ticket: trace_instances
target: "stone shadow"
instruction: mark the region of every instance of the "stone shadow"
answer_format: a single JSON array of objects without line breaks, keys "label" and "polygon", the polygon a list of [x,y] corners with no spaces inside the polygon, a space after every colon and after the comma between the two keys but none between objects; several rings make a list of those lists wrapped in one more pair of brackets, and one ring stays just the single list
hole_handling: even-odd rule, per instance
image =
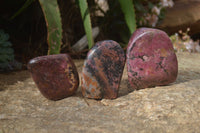
[{"label": "stone shadow", "polygon": [[197,71],[193,70],[189,71],[190,70],[186,71],[188,70],[179,70],[177,79],[175,79],[177,80],[173,83],[176,84],[187,82],[191,80],[195,80],[200,79],[200,71],[195,70]]},{"label": "stone shadow", "polygon": [[[176,81],[168,85],[165,86],[169,86],[173,84],[178,84],[186,82],[193,80],[197,80],[200,79],[200,71],[196,71],[192,70],[191,71],[183,70],[179,70],[178,75]],[[135,90],[131,89],[131,87],[129,83],[127,78],[123,78],[121,81],[121,83],[119,91],[119,95],[118,97],[124,96],[129,94],[130,93],[134,91]]]},{"label": "stone shadow", "polygon": [[20,71],[16,71],[7,73],[1,73],[0,76],[0,91],[2,91],[6,89],[6,86],[11,85],[13,85],[18,82],[21,82],[31,77],[30,73],[28,71],[24,70]]},{"label": "stone shadow", "polygon": [[118,97],[124,96],[129,94],[130,93],[134,91],[131,87],[127,78],[123,78],[121,81],[119,92]]}]

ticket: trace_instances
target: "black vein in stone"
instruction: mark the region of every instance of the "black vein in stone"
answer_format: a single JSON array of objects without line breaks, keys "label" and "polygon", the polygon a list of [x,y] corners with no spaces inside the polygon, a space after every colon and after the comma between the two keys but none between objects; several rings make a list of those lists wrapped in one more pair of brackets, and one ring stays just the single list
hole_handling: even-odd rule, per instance
[{"label": "black vein in stone", "polygon": [[161,61],[158,63],[157,63],[161,69],[163,69],[164,72],[168,74],[167,70],[165,68],[162,64],[162,63],[164,59],[164,57],[160,57]]}]

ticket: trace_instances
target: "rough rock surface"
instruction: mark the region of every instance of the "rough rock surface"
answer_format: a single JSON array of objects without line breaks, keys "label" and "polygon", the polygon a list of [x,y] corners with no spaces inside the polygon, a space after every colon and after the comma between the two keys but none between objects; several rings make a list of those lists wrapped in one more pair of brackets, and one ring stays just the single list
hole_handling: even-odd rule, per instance
[{"label": "rough rock surface", "polygon": [[[130,91],[127,84],[128,82],[126,70],[124,72],[118,98],[114,100],[104,100],[99,101],[88,99],[84,99],[81,95],[80,87],[76,95],[59,101],[50,101],[43,97],[37,88],[27,71],[16,72],[8,74],[0,74],[0,132],[3,133],[60,133],[107,133],[129,133],[136,132],[159,133],[163,132],[186,133],[194,133],[200,131],[200,54],[179,53],[177,55],[179,63],[179,70],[178,77],[176,82],[167,86],[162,86],[154,88],[143,89],[138,91]],[[80,73],[82,69],[83,61],[75,61]]]},{"label": "rough rock surface", "polygon": [[157,29],[147,28],[139,28],[134,32],[129,41],[126,55],[127,59],[126,64],[127,62],[128,79],[132,89],[141,89],[149,87],[152,87],[160,85],[166,85],[175,81],[177,77],[178,69],[177,57],[176,56],[173,47],[172,43],[167,34],[163,31]]},{"label": "rough rock surface", "polygon": [[172,8],[168,8],[163,21],[158,26],[158,28],[160,28],[166,31],[170,34],[173,34],[181,29],[186,31],[186,30],[188,27],[192,30],[188,33],[192,35],[199,33],[200,29],[200,1],[198,0],[174,0],[175,3],[173,7]]},{"label": "rough rock surface", "polygon": [[96,44],[89,52],[85,61],[84,62],[83,71],[82,69],[81,87],[82,93],[84,97],[96,99],[100,99],[104,98],[109,99],[113,99],[117,98],[119,89],[120,83],[122,76],[125,63],[125,55],[124,51],[118,43],[114,41],[110,40],[104,40],[106,41],[101,41],[97,43]]}]

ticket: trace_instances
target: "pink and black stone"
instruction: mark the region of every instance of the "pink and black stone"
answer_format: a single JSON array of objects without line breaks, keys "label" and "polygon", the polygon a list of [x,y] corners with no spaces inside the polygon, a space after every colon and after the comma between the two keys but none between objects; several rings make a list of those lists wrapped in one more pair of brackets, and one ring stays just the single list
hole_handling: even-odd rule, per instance
[{"label": "pink and black stone", "polygon": [[172,43],[167,34],[161,30],[149,28],[140,28],[135,31],[129,41],[129,43],[127,49],[126,58],[127,56],[127,62],[128,79],[130,84],[133,89],[141,89],[149,87],[159,86],[162,85],[166,85],[175,81],[177,77],[178,69],[178,65],[177,58],[174,51]]},{"label": "pink and black stone", "polygon": [[95,99],[100,99],[104,98],[109,99],[113,99],[117,98],[120,82],[122,76],[123,70],[125,63],[125,54],[123,50],[117,42],[110,40],[105,40],[107,41],[102,41],[97,43],[89,52],[85,61],[84,64],[82,72],[81,85],[82,93],[84,97]]},{"label": "pink and black stone", "polygon": [[72,60],[68,54],[58,54],[54,55],[50,55],[37,57],[33,59],[30,60],[28,64],[28,69],[30,72],[34,81],[42,94],[48,99],[53,100],[59,100],[67,97],[73,95],[76,91],[78,87],[79,83],[79,79],[77,70]]}]

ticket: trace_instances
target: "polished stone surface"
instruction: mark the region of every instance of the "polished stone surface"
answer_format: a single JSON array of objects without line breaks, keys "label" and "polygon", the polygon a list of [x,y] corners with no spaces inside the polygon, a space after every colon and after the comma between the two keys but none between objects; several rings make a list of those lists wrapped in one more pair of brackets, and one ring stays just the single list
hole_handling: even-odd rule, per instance
[{"label": "polished stone surface", "polygon": [[107,41],[102,41],[97,43],[89,52],[83,66],[81,82],[82,93],[85,97],[89,98],[100,99],[104,98],[111,99],[117,98],[118,94],[119,87],[125,63],[125,55],[123,50],[117,42],[110,40],[105,40]]},{"label": "polished stone surface", "polygon": [[79,80],[78,73],[74,64],[72,60],[69,55],[65,54],[58,54],[56,55],[50,55],[37,57],[29,61],[28,66],[28,68],[31,73],[32,77],[40,91],[45,97],[51,100],[59,100],[65,98],[74,94],[75,93],[77,89],[79,84]]},{"label": "polished stone surface", "polygon": [[127,49],[127,54],[126,52],[127,60],[127,66],[129,81],[132,88],[133,89],[140,89],[162,85],[166,85],[175,81],[177,76],[178,70],[178,64],[176,56],[171,41],[166,33],[162,31],[157,29],[145,28],[140,28],[135,31],[130,39]]}]

